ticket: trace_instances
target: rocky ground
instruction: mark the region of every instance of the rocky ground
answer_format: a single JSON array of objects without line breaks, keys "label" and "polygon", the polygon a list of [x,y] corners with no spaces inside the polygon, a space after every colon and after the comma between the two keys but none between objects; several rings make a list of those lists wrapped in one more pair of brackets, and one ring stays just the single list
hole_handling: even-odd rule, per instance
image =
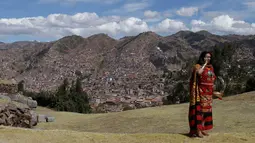
[{"label": "rocky ground", "polygon": [[0,105],[0,125],[8,126],[19,127],[31,128],[36,125],[37,125],[37,120],[36,115],[33,110],[32,110],[28,108],[17,107],[16,105],[12,103],[7,103],[9,104],[4,104]]},{"label": "rocky ground", "polygon": [[0,93],[0,125],[7,126],[17,127],[28,128],[32,128],[38,124],[40,122],[52,122],[54,121],[54,117],[47,116],[35,113],[35,109],[37,108],[37,102],[31,99],[32,98],[25,97],[19,94],[10,94],[12,95],[2,93],[1,95]]}]

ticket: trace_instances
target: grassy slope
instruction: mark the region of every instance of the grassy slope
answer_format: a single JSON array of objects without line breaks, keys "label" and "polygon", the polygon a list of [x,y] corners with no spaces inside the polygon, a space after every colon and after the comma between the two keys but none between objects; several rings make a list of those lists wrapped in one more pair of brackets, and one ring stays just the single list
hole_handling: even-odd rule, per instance
[{"label": "grassy slope", "polygon": [[[214,128],[211,136],[203,139],[191,139],[182,134],[188,133],[188,121],[187,117],[188,109],[188,104],[173,105],[135,110],[116,113],[86,115],[74,113],[61,112],[57,112],[44,108],[38,108],[37,113],[48,114],[56,117],[56,121],[52,123],[41,123],[33,130],[16,129],[7,127],[2,127],[0,137],[0,142],[16,142],[27,142],[31,141],[35,142],[43,140],[42,142],[89,142],[103,142],[107,143],[128,142],[156,142],[160,143],[169,142],[199,142],[203,141],[210,142],[254,142],[251,140],[255,139],[255,124],[254,120],[255,114],[255,91],[241,95],[224,98],[222,101],[218,100],[214,100],[213,112],[214,124]],[[11,141],[7,141],[10,137]]]}]

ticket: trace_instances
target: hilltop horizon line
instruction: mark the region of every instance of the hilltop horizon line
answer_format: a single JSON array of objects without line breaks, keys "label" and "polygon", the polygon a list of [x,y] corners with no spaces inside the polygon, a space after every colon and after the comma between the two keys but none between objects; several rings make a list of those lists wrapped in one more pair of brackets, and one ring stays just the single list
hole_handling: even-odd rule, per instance
[{"label": "hilltop horizon line", "polygon": [[233,35],[238,36],[252,36],[252,34],[248,35],[234,34],[218,34],[212,33],[206,30],[195,31],[187,30],[179,30],[179,31],[172,34],[164,35],[158,33],[153,31],[147,31],[141,32],[137,34],[133,35],[129,35],[123,36],[119,38],[116,38],[106,33],[99,33],[93,34],[89,36],[84,36],[75,34],[63,36],[62,37],[55,40],[46,41],[34,40],[19,40],[11,42],[6,42],[0,41],[0,44],[10,44],[20,42],[30,42],[45,43],[49,43],[57,41],[64,38],[73,36],[77,36],[81,37],[85,39],[98,35],[105,35],[117,41],[127,37],[133,37],[138,36],[142,34],[149,33],[153,33],[159,36],[164,37],[172,36],[177,34],[184,33],[199,33],[205,35],[205,34],[208,35],[225,36],[229,36]]}]

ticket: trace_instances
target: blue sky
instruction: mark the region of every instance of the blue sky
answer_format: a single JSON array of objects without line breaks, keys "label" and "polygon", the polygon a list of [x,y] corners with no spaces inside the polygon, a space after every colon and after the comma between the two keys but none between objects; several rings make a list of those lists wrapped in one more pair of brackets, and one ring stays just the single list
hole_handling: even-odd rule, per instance
[{"label": "blue sky", "polygon": [[49,41],[55,40],[68,35],[80,35],[84,37],[99,33],[105,33],[114,38],[119,38],[125,36],[135,35],[142,32],[149,31],[153,31],[161,35],[170,35],[182,30],[188,30],[193,31],[206,30],[215,34],[239,34],[244,35],[251,34],[255,34],[255,16],[253,16],[255,12],[255,1],[249,0],[214,0],[210,1],[198,0],[137,0],[21,0],[9,0],[7,1],[0,1],[0,41],[4,42],[8,42],[28,40]]}]

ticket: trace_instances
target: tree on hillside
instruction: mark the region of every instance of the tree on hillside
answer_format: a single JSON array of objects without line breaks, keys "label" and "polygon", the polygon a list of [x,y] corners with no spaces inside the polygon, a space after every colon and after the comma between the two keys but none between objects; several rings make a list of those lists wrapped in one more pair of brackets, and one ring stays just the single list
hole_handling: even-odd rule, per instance
[{"label": "tree on hillside", "polygon": [[91,109],[89,105],[89,100],[86,92],[84,92],[82,88],[81,80],[82,79],[78,78],[77,77],[75,85],[74,83],[73,83],[71,88],[69,89],[73,89],[70,92],[69,97],[72,101],[73,106],[75,107],[75,111],[81,113],[90,113],[91,111]]},{"label": "tree on hillside", "polygon": [[80,78],[77,78],[75,88],[77,93],[82,93],[82,91],[83,91],[81,82]]},{"label": "tree on hillside", "polygon": [[65,105],[68,100],[68,89],[67,91],[69,84],[68,79],[64,79],[63,84],[61,84],[57,90],[57,92],[55,94],[55,101],[52,106],[56,109],[62,111],[67,111],[67,107],[66,106],[68,105]]},{"label": "tree on hillside", "polygon": [[220,75],[220,69],[223,62],[223,59],[221,53],[222,53],[222,49],[218,46],[215,46],[214,50],[213,51],[212,57],[213,61],[212,62],[214,69],[214,71],[217,76]]},{"label": "tree on hillside", "polygon": [[255,91],[255,78],[254,77],[249,79],[248,79],[246,83],[246,92],[253,91]]},{"label": "tree on hillside", "polygon": [[75,80],[73,80],[71,85],[69,88],[69,83],[67,79],[64,79],[63,83],[57,88],[56,92],[54,92],[42,91],[38,93],[30,92],[24,92],[24,95],[27,96],[31,97],[37,101],[40,106],[48,107],[61,111],[77,112],[82,113],[91,113],[91,108],[89,104],[89,101],[87,93],[82,90],[82,88],[81,79],[77,78],[75,82]]},{"label": "tree on hillside", "polygon": [[173,104],[178,103],[183,103],[188,101],[189,100],[188,96],[189,98],[188,94],[189,94],[187,89],[185,89],[184,84],[183,82],[179,82],[174,88],[171,95],[167,96],[168,102]]},{"label": "tree on hillside", "polygon": [[24,80],[21,80],[18,84],[18,91],[24,92]]}]

